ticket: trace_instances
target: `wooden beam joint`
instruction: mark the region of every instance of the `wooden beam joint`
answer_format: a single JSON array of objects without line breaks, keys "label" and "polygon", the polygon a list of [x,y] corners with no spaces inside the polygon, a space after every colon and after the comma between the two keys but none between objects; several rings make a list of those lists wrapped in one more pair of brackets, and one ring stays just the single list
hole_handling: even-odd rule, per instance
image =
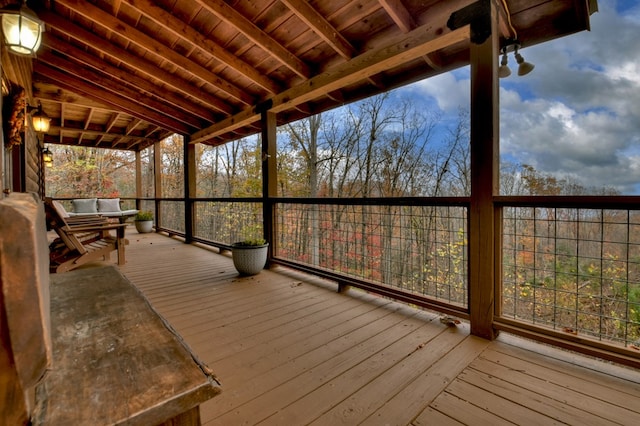
[{"label": "wooden beam joint", "polygon": [[472,43],[481,44],[485,42],[491,35],[491,0],[478,0],[478,1],[460,9],[451,14],[447,23],[447,27],[453,31],[470,24],[470,39]]}]

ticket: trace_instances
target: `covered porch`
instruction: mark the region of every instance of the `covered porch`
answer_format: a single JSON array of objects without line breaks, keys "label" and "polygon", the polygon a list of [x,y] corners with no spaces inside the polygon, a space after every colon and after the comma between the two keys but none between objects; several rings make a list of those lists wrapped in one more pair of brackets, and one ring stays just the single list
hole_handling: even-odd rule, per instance
[{"label": "covered porch", "polygon": [[137,234],[131,231],[127,265],[121,268],[123,274],[147,296],[156,310],[168,320],[201,359],[215,371],[224,392],[201,407],[202,424],[541,424],[634,424],[640,422],[640,375],[638,371],[503,334],[494,342],[472,336],[466,323],[448,327],[440,321],[442,316],[355,289],[340,294],[336,283],[279,266],[252,277],[239,277],[229,257],[210,248],[183,244],[181,239],[159,234]]},{"label": "covered porch", "polygon": [[[49,29],[37,60],[3,56],[3,78],[26,88],[26,97],[53,118],[48,134],[38,134],[28,125],[21,148],[2,152],[3,190],[46,194],[46,171],[42,154],[44,143],[134,150],[137,179],[130,206],[154,211],[158,234],[144,235],[128,232],[127,263],[120,269],[221,379],[223,393],[201,408],[205,424],[271,423],[276,424],[336,423],[409,424],[505,423],[638,424],[638,302],[629,295],[640,286],[638,196],[502,196],[499,188],[499,56],[517,42],[532,45],[589,29],[589,16],[598,8],[595,0],[525,2],[488,0],[325,2],[221,2],[79,1],[31,2]],[[277,193],[278,126],[466,65],[471,69],[469,193],[459,197],[286,198]],[[196,145],[222,146],[243,136],[259,134],[260,196],[253,198],[207,198],[197,196]],[[267,270],[252,278],[239,278],[224,254],[247,227],[271,243]],[[162,140],[175,133],[183,137],[183,193],[177,197],[162,193]],[[609,285],[585,289],[579,267],[593,263],[600,268],[593,281]],[[516,338],[516,334],[587,354],[578,355]],[[576,289],[562,291],[554,277],[559,271]],[[142,154],[150,151],[148,180],[143,182]],[[462,319],[460,324],[442,324],[443,315]],[[611,303],[625,306],[615,316],[607,310]],[[339,248],[321,258],[323,244]],[[628,365],[620,367],[588,356]],[[585,313],[584,302],[597,308]],[[613,280],[603,270],[616,270]]]}]

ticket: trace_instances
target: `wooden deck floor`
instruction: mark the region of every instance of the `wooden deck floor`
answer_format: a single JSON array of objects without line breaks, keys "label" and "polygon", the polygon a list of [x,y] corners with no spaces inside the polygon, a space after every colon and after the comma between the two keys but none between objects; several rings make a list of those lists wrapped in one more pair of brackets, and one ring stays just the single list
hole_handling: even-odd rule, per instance
[{"label": "wooden deck floor", "polygon": [[438,316],[354,290],[338,295],[335,285],[281,268],[240,279],[229,257],[157,234],[139,234],[130,229],[126,264],[120,270],[145,293],[157,310],[175,327],[201,359],[211,367],[222,383],[222,393],[201,407],[202,420],[205,425],[265,424],[270,425],[337,425],[341,424],[402,425],[515,424],[640,425],[640,373],[535,344],[527,343],[512,337],[490,342],[469,335],[466,324],[451,328],[440,323]]}]

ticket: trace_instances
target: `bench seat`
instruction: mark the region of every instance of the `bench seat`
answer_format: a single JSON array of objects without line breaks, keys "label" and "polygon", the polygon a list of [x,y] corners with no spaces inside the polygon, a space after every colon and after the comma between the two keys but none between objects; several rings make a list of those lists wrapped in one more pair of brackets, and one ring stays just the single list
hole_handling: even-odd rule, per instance
[{"label": "bench seat", "polygon": [[92,216],[97,214],[101,216],[108,217],[112,217],[117,218],[126,217],[126,218],[135,216],[140,210],[136,210],[132,209],[131,210],[113,211],[102,211],[95,213],[84,213],[66,212],[71,217]]},{"label": "bench seat", "polygon": [[[45,210],[39,197],[29,194],[13,193],[0,201],[0,348],[0,425],[143,425],[182,426],[201,425],[199,405],[220,392],[220,385],[208,367],[200,361],[174,330],[152,307],[142,293],[113,266],[83,268],[61,274],[48,274],[49,252],[47,246]],[[64,226],[76,237],[82,239],[84,230],[106,219],[98,218],[81,218],[80,224]],[[126,225],[113,223],[105,226],[123,229]],[[55,208],[49,209],[47,213],[55,215]]]},{"label": "bench seat", "polygon": [[189,424],[199,418],[197,406],[220,392],[219,384],[208,368],[198,361],[176,332],[155,311],[140,292],[113,265],[95,268],[82,269],[51,276],[51,330],[53,345],[53,367],[36,389],[36,406],[32,421],[34,425],[106,425],[111,424],[156,425],[180,415],[180,424]]},{"label": "bench seat", "polygon": [[[88,198],[84,199],[73,199],[71,202],[73,209],[70,211],[63,211],[70,217],[80,217],[98,215],[109,218],[118,218],[122,224],[129,218],[134,216],[140,211],[135,209],[121,210],[119,198]],[[60,203],[57,209],[65,209]]]}]

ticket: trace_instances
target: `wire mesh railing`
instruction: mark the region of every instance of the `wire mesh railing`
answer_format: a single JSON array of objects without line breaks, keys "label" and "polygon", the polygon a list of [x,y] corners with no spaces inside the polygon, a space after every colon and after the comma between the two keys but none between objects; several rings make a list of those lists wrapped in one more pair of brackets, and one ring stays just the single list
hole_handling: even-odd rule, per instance
[{"label": "wire mesh railing", "polygon": [[[601,201],[577,197],[553,199],[534,197],[498,197],[496,205],[501,212],[501,241],[496,241],[501,257],[500,294],[495,294],[501,319],[573,336],[586,337],[613,346],[640,348],[640,211],[634,209],[634,200]],[[357,282],[364,288],[408,302],[463,315],[469,311],[468,199],[421,199],[301,200],[277,199],[273,205],[274,225],[272,247],[274,261],[322,274],[338,281]],[[227,249],[236,241],[264,237],[263,203],[261,199],[193,199],[193,239]],[[185,202],[173,199],[139,199],[141,209],[154,211],[157,203],[161,220],[159,229],[179,233],[185,233]]]},{"label": "wire mesh railing", "polygon": [[196,200],[194,204],[194,238],[211,242],[218,245],[229,246],[235,242],[250,239],[262,238],[264,234],[263,229],[263,221],[262,202],[248,201],[216,201]]},{"label": "wire mesh railing", "polygon": [[160,220],[156,222],[156,225],[163,229],[175,232],[181,234],[185,234],[185,204],[183,200],[178,201],[170,200],[159,200],[158,204]]},{"label": "wire mesh railing", "polygon": [[376,283],[466,309],[468,305],[468,251],[467,208],[463,206],[380,204],[307,204],[279,203],[276,209],[276,242],[274,256],[367,282]]},{"label": "wire mesh railing", "polygon": [[639,347],[640,341],[640,211],[621,209],[538,207],[514,207],[504,206],[503,211],[503,231],[502,252],[503,272],[502,316],[550,328],[568,334],[586,336],[617,345]]}]

